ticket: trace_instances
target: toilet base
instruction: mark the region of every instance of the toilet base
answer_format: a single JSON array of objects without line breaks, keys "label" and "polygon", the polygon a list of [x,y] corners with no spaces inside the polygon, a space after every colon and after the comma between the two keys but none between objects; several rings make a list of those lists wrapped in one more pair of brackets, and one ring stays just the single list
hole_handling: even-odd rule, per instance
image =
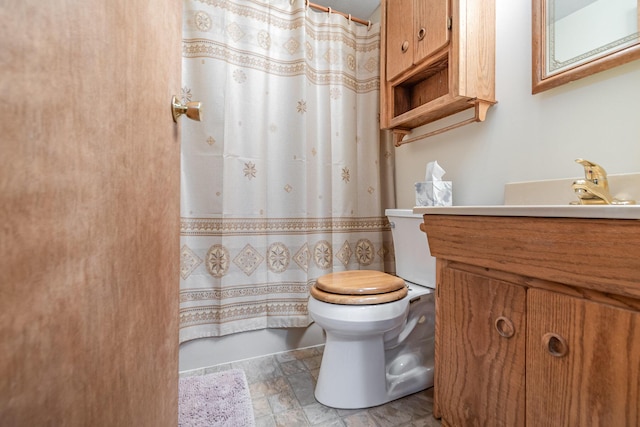
[{"label": "toilet base", "polygon": [[418,363],[413,366],[408,366],[400,372],[394,372],[386,366],[385,356],[389,353],[384,351],[384,343],[382,337],[373,337],[359,341],[358,346],[354,346],[352,341],[328,336],[322,360],[318,379],[315,391],[315,397],[318,402],[329,407],[341,409],[356,409],[374,407],[426,389],[433,386],[434,370],[432,364],[426,366],[422,363]]},{"label": "toilet base", "polygon": [[353,345],[353,341],[327,336],[325,347],[315,391],[316,400],[326,406],[342,409],[352,409],[365,408],[379,405],[388,401],[385,373],[384,344],[381,336],[365,338],[359,341],[357,346]]}]

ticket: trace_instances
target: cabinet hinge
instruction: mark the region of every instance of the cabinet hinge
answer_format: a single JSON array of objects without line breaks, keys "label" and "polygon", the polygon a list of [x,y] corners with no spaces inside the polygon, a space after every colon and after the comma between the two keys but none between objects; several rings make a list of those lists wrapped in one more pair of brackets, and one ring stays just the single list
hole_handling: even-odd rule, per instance
[{"label": "cabinet hinge", "polygon": [[450,30],[452,29],[452,16],[450,16],[449,18],[448,16],[447,23],[447,29]]}]

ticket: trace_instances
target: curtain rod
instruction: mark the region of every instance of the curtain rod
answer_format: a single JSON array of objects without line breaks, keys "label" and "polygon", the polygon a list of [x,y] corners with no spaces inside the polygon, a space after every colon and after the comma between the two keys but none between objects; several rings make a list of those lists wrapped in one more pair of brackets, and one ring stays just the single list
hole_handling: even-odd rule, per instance
[{"label": "curtain rod", "polygon": [[351,21],[370,27],[372,24],[370,20],[365,20],[355,17],[340,11],[334,10],[332,8],[324,6],[314,3],[305,0],[306,6],[325,12],[336,13],[345,17]]}]

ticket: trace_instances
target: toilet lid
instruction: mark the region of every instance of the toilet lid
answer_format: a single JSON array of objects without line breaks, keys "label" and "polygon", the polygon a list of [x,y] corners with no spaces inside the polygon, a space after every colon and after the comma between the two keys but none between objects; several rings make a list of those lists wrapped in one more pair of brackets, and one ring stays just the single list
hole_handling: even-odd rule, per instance
[{"label": "toilet lid", "polygon": [[377,304],[396,301],[405,297],[408,291],[403,279],[383,272],[364,270],[331,273],[320,277],[310,291],[312,296],[318,300],[337,304],[354,305]]}]

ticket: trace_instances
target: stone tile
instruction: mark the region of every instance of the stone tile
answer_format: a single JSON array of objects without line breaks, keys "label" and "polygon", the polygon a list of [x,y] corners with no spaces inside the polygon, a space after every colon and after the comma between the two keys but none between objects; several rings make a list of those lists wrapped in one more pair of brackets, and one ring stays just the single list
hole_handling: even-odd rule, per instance
[{"label": "stone tile", "polygon": [[312,427],[345,427],[345,423],[340,419],[334,419],[336,420],[332,420],[315,425]]},{"label": "stone tile", "polygon": [[366,412],[367,409],[336,409],[340,417],[344,417],[355,414],[361,412]]},{"label": "stone tile", "polygon": [[268,400],[273,414],[278,414],[283,413],[288,411],[300,409],[300,404],[293,393],[289,392],[284,392],[286,393],[282,393],[270,396],[267,398]]},{"label": "stone tile", "polygon": [[343,421],[346,427],[367,427],[378,426],[374,420],[366,411],[362,411],[342,418],[342,422]]},{"label": "stone tile", "polygon": [[279,362],[285,362],[293,360],[299,360],[315,356],[322,355],[323,344],[322,346],[318,346],[301,349],[291,351],[277,354],[276,357]]},{"label": "stone tile", "polygon": [[280,362],[280,366],[283,374],[287,376],[297,373],[308,371],[308,369],[303,360],[291,360],[293,361]]},{"label": "stone tile", "polygon": [[275,418],[273,415],[268,415],[266,416],[260,417],[255,419],[255,421],[256,427],[276,427],[276,423]]},{"label": "stone tile", "polygon": [[287,377],[287,379],[291,385],[294,393],[302,406],[305,406],[316,402],[314,395],[315,385],[315,380],[309,372],[301,372],[303,373],[294,374]]},{"label": "stone tile", "polygon": [[252,404],[255,418],[258,418],[272,415],[271,407],[267,398],[265,397],[260,397],[260,398],[252,400]]},{"label": "stone tile", "polygon": [[320,369],[319,368],[317,369],[312,369],[309,371],[312,376],[316,382],[318,378]]},{"label": "stone tile", "polygon": [[420,419],[429,416],[432,412],[433,404],[424,393],[420,392],[405,397],[389,403],[385,405],[393,408],[396,410],[405,412],[411,415],[411,419]]},{"label": "stone tile", "polygon": [[406,426],[412,419],[412,414],[409,412],[402,409],[398,409],[388,403],[368,410],[368,414],[381,426]]},{"label": "stone tile", "polygon": [[308,370],[312,370],[317,369],[319,370],[321,364],[322,356],[318,355],[319,356],[315,356],[303,359],[302,361]]},{"label": "stone tile", "polygon": [[317,346],[309,347],[302,349],[294,350],[293,352],[296,356],[298,358],[305,358],[318,355],[321,355],[324,349],[324,345],[319,345]]},{"label": "stone tile", "polygon": [[434,398],[434,388],[432,387],[422,392],[422,393],[429,402],[431,402],[431,404],[433,404]]},{"label": "stone tile", "polygon": [[323,405],[318,403],[315,403],[310,405],[305,406],[302,408],[310,424],[314,426],[336,420],[340,419],[336,410]]},{"label": "stone tile", "polygon": [[276,425],[278,427],[305,427],[310,426],[305,416],[304,412],[300,409],[285,412],[274,416]]},{"label": "stone tile", "polygon": [[292,389],[289,383],[284,376],[274,378],[263,381],[253,383],[249,385],[250,394],[253,399],[264,396],[269,396],[285,392],[292,392]]},{"label": "stone tile", "polygon": [[283,375],[282,371],[274,356],[265,356],[265,357],[250,359],[237,362],[232,362],[232,367],[238,369],[242,369],[244,370],[249,384],[266,380],[281,376]]},{"label": "stone tile", "polygon": [[282,364],[288,362],[298,360],[292,350],[287,352],[284,352],[275,354],[274,357],[275,357],[277,362]]},{"label": "stone tile", "polygon": [[407,427],[440,427],[442,423],[431,415],[428,416],[420,419],[414,420],[409,424],[408,423]]}]

